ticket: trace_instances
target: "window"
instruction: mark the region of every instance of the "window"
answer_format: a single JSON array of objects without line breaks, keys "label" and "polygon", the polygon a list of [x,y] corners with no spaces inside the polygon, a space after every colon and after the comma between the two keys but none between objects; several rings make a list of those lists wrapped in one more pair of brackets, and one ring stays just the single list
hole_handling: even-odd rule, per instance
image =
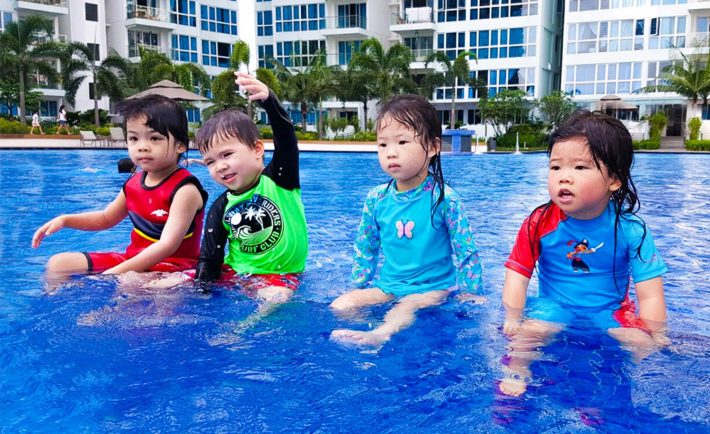
[{"label": "window", "polygon": [[40,117],[46,117],[57,118],[58,112],[57,101],[48,101],[42,100],[44,101],[40,101]]},{"label": "window", "polygon": [[433,37],[420,37],[417,36],[413,37],[403,37],[403,43],[412,50],[413,57],[417,61],[424,61],[433,51]]},{"label": "window", "polygon": [[195,37],[191,37],[184,35],[173,34],[171,37],[172,51],[171,49],[172,59],[177,61],[197,63],[197,41]]},{"label": "window", "polygon": [[295,32],[320,30],[325,28],[325,3],[310,3],[301,5],[279,6],[275,8],[275,24],[277,33],[284,32]]},{"label": "window", "polygon": [[[492,70],[486,71],[488,96],[491,97],[504,90],[511,89],[517,89],[525,91],[530,96],[534,96],[535,86],[535,72],[534,68],[513,68],[509,69]],[[479,79],[483,79],[483,74],[479,74]]]},{"label": "window", "polygon": [[307,66],[310,62],[315,54],[319,52],[325,52],[325,40],[311,40],[309,41],[289,41],[277,42],[277,49],[276,58],[287,67],[296,67]]},{"label": "window", "polygon": [[272,11],[257,11],[257,36],[273,36],[273,18]]},{"label": "window", "polygon": [[9,23],[13,21],[13,17],[12,12],[2,11],[0,14],[0,31],[4,30],[5,26]]},{"label": "window", "polygon": [[622,63],[598,64],[588,64],[568,66],[566,70],[566,77],[565,92],[576,95],[595,95],[618,94],[628,94],[637,91],[642,87],[641,72],[642,62],[624,62]]},{"label": "window", "polygon": [[194,27],[197,27],[196,12],[195,1],[191,0],[170,0],[171,22],[177,24]]},{"label": "window", "polygon": [[258,48],[258,63],[260,68],[273,68],[273,64],[269,61],[274,57],[274,52],[273,45],[259,45]]},{"label": "window", "polygon": [[527,27],[525,28],[516,28],[492,30],[487,30],[475,32],[470,32],[469,36],[470,44],[470,51],[476,54],[478,59],[491,59],[506,58],[529,57],[536,55],[536,27]]},{"label": "window", "polygon": [[462,52],[466,51],[465,32],[453,32],[451,33],[441,33],[437,35],[437,40],[438,50],[444,51],[451,60],[453,60]]},{"label": "window", "polygon": [[496,19],[501,18],[529,16],[534,16],[538,14],[538,0],[472,0],[470,12],[470,20]]},{"label": "window", "polygon": [[201,114],[199,109],[194,107],[192,108],[187,108],[186,111],[187,119],[189,123],[200,123],[201,121]]},{"label": "window", "polygon": [[87,46],[89,49],[93,54],[93,60],[95,61],[99,61],[101,57],[100,54],[100,45],[98,44],[91,43],[87,43]]},{"label": "window", "polygon": [[645,24],[643,19],[633,20],[627,20],[575,23],[568,25],[568,37],[567,54],[573,54],[644,50],[643,37]]},{"label": "window", "polygon": [[237,11],[211,6],[201,5],[201,29],[207,31],[233,35],[237,35]]},{"label": "window", "polygon": [[354,4],[338,5],[337,12],[337,28],[366,28],[366,4],[362,3],[363,4]]},{"label": "window", "polygon": [[347,65],[355,52],[359,51],[359,50],[363,41],[357,40],[353,41],[338,41],[338,65]]},{"label": "window", "polygon": [[160,49],[160,38],[157,33],[137,31],[133,31],[129,30],[127,34],[128,36],[128,57],[136,57],[140,55],[140,48],[142,47],[147,49],[158,50]]},{"label": "window", "polygon": [[686,17],[680,16],[678,17],[670,17],[652,18],[650,25],[649,49],[657,49],[680,48],[685,47]]},{"label": "window", "polygon": [[98,22],[98,6],[97,4],[89,3],[85,3],[85,20],[88,21]]},{"label": "window", "polygon": [[646,6],[646,0],[569,0],[569,12],[604,10],[624,8],[633,7]]},{"label": "window", "polygon": [[208,66],[217,66],[225,68],[229,68],[232,46],[228,43],[218,42],[203,40],[202,43],[202,64]]}]

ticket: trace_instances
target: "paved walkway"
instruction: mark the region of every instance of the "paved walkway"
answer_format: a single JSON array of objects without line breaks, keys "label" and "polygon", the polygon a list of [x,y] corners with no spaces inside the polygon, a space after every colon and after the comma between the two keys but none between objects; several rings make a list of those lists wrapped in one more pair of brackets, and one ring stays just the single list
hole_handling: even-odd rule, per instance
[{"label": "paved walkway", "polygon": [[685,152],[684,142],[683,138],[679,137],[661,137],[661,143],[659,151],[662,152]]}]

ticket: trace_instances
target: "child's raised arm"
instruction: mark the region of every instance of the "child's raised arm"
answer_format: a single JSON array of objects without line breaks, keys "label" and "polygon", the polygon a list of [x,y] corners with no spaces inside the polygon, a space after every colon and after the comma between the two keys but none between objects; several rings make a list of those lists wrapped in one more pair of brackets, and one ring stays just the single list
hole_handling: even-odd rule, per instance
[{"label": "child's raised arm", "polygon": [[178,249],[186,234],[198,210],[204,206],[203,198],[195,184],[186,184],[177,190],[170,207],[169,216],[163,229],[159,240],[146,248],[135,256],[116,266],[105,271],[104,274],[117,274],[129,271],[143,271],[157,264],[174,253]]},{"label": "child's raised arm", "polygon": [[111,228],[115,226],[123,220],[128,214],[125,195],[122,189],[115,199],[103,210],[83,213],[60,215],[47,222],[35,231],[32,240],[32,248],[38,248],[45,237],[53,234],[64,228],[69,228],[87,231],[99,231]]}]

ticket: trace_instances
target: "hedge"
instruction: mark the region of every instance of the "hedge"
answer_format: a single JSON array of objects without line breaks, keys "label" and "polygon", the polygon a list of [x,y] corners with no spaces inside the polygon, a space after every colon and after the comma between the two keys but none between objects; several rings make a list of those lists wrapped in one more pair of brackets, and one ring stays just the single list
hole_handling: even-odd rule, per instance
[{"label": "hedge", "polygon": [[633,146],[634,150],[656,150],[660,148],[660,139],[645,139],[647,140],[635,141],[633,142]]},{"label": "hedge", "polygon": [[687,140],[685,143],[686,150],[695,151],[710,151],[710,140]]}]

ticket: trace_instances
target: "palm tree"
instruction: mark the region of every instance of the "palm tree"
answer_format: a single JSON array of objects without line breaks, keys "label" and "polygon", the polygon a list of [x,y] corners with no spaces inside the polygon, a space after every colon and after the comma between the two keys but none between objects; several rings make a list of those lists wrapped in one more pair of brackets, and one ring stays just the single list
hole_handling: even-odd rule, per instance
[{"label": "palm tree", "polygon": [[351,61],[344,70],[338,66],[333,69],[333,85],[334,83],[333,95],[344,104],[348,101],[356,101],[363,104],[364,118],[362,127],[363,131],[367,126],[368,102],[376,96],[375,91],[373,75],[369,72],[360,70]]},{"label": "palm tree", "polygon": [[318,107],[318,122],[319,136],[322,132],[320,113],[323,99],[332,93],[332,74],[326,64],[326,58],[324,53],[318,52],[309,59],[307,66],[300,68],[289,68],[276,59],[270,59],[275,68],[275,73],[282,85],[283,97],[293,105],[299,107],[302,117],[302,130],[306,132],[307,122],[308,107]]},{"label": "palm tree", "polygon": [[56,71],[46,59],[51,53],[50,45],[41,41],[41,34],[52,35],[54,30],[52,21],[40,16],[32,15],[15,22],[6,23],[4,32],[0,33],[0,47],[12,60],[11,64],[15,75],[18,79],[19,89],[19,111],[21,121],[25,121],[26,113],[26,98],[28,75],[34,71],[49,77],[56,75]]},{"label": "palm tree", "polygon": [[477,62],[477,58],[474,53],[466,51],[460,52],[452,61],[447,54],[441,51],[436,51],[427,56],[425,67],[427,69],[430,63],[434,63],[443,68],[443,81],[446,86],[452,87],[452,91],[450,113],[450,128],[455,130],[455,117],[456,89],[459,85],[470,84],[474,84],[474,80],[470,79],[470,68],[468,59],[469,57]]},{"label": "palm tree", "polygon": [[710,90],[710,53],[686,54],[679,50],[676,51],[679,57],[675,59],[667,66],[663,70],[658,79],[659,84],[643,87],[638,91],[647,93],[654,92],[671,92],[683,96],[689,100],[689,110],[687,110],[687,120],[698,115],[696,106],[700,100],[706,106]]},{"label": "palm tree", "polygon": [[[103,61],[99,62],[95,52],[86,44],[79,42],[72,42],[65,45],[61,59],[62,67],[63,86],[65,91],[65,98],[71,105],[75,104],[76,94],[80,86],[88,76],[92,76],[90,85],[93,89],[94,113],[94,123],[98,127],[100,122],[99,115],[98,100],[104,95],[116,100],[123,99],[125,88],[125,75],[128,69],[128,61],[113,50]],[[88,70],[89,75],[82,74]]]},{"label": "palm tree", "polygon": [[140,52],[140,61],[136,64],[132,65],[131,72],[127,75],[132,78],[128,84],[135,92],[145,90],[155,83],[161,80],[170,80],[179,84],[184,88],[192,92],[196,86],[200,95],[205,95],[207,91],[211,89],[211,81],[209,76],[201,66],[191,63],[174,63],[166,54],[141,47]]},{"label": "palm tree", "polygon": [[239,95],[235,79],[234,72],[240,70],[244,66],[248,68],[248,64],[250,59],[250,50],[248,44],[243,41],[237,41],[233,46],[228,69],[217,76],[212,83],[212,100],[214,105],[207,110],[206,117],[231,107],[239,107],[246,110],[249,116],[253,118],[253,106],[246,97]]},{"label": "palm tree", "polygon": [[371,86],[373,86],[372,92],[381,102],[385,101],[395,94],[403,90],[413,88],[414,84],[410,78],[409,69],[413,56],[410,48],[400,43],[393,44],[386,52],[379,40],[374,37],[363,41],[359,51],[354,54],[351,60],[352,68],[369,74],[372,79]]}]

